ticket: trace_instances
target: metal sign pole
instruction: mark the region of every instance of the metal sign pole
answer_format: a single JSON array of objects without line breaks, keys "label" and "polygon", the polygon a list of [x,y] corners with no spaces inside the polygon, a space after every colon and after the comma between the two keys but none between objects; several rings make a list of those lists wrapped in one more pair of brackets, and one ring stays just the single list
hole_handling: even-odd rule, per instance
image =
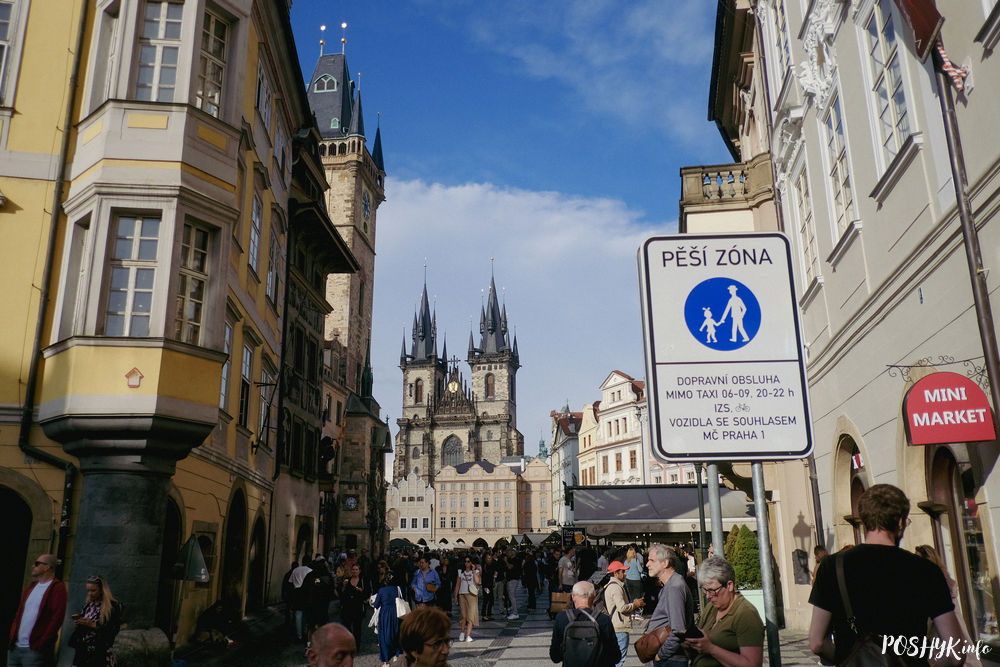
[{"label": "metal sign pole", "polygon": [[707,547],[706,520],[704,506],[704,497],[702,471],[703,463],[699,462],[695,464],[696,468],[696,473],[699,515],[699,548],[701,552],[701,559],[703,562],[707,555]]},{"label": "metal sign pole", "polygon": [[765,609],[765,625],[769,663],[770,667],[781,667],[781,661],[777,620],[777,608],[775,591],[769,530],[767,520],[767,512],[762,463],[756,460],[752,465],[752,479],[760,562]]},{"label": "metal sign pole", "polygon": [[715,555],[724,557],[724,549],[722,515],[720,493],[718,465],[715,463],[710,463],[707,468],[709,501],[712,531],[712,543]]}]

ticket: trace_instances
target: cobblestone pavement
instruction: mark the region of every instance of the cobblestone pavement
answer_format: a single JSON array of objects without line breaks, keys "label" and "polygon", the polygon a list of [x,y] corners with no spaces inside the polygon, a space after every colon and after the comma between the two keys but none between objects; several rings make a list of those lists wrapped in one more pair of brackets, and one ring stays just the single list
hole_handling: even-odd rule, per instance
[{"label": "cobblestone pavement", "polygon": [[[520,617],[516,620],[508,620],[497,612],[496,620],[483,622],[474,632],[472,642],[458,642],[458,621],[457,608],[453,613],[453,641],[449,661],[453,667],[465,667],[551,664],[548,655],[552,626],[545,608],[547,594],[539,597],[539,609],[526,611],[526,597],[522,592],[519,602]],[[187,657],[188,665],[235,665],[243,667],[276,667],[305,665],[304,645],[290,641],[282,625],[283,618],[280,612],[272,609],[249,621],[252,640],[234,649],[191,655]],[[783,666],[816,666],[818,660],[809,652],[806,633],[782,631],[780,635],[780,649]],[[368,631],[355,663],[356,667],[381,667],[375,635]],[[634,641],[644,632],[646,620],[637,622],[632,631],[625,667],[640,667],[640,663],[634,652]],[[769,664],[766,648],[763,663]]]}]

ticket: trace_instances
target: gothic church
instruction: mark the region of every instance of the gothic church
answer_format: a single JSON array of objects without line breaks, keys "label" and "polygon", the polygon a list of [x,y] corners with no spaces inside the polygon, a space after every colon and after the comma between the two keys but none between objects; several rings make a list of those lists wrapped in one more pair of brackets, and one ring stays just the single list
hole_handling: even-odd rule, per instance
[{"label": "gothic church", "polygon": [[425,284],[418,312],[414,316],[409,353],[404,339],[400,357],[400,366],[403,372],[403,390],[402,417],[397,420],[398,430],[393,477],[394,484],[412,472],[431,486],[442,467],[483,460],[498,464],[503,457],[524,455],[524,437],[516,428],[516,374],[520,364],[516,337],[509,334],[505,305],[500,305],[492,277],[487,302],[481,311],[479,345],[470,331],[467,361],[471,374],[468,381],[460,370],[458,357],[448,358],[446,341],[438,354],[436,315],[431,313]]}]

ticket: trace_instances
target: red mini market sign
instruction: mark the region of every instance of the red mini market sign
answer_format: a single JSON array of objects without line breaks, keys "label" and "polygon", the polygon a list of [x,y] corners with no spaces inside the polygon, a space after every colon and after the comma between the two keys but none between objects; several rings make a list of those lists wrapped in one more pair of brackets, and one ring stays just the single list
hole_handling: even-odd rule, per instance
[{"label": "red mini market sign", "polygon": [[906,433],[911,445],[924,445],[963,442],[991,441],[996,439],[993,417],[987,397],[977,384],[965,376],[949,372],[937,372],[923,378],[913,385],[904,397],[903,412],[906,419]]}]

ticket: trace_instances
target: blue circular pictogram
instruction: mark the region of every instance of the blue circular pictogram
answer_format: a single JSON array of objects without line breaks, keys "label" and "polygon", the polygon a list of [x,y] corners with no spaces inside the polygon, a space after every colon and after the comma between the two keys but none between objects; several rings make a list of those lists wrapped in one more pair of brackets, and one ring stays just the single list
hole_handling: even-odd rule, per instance
[{"label": "blue circular pictogram", "polygon": [[691,290],[684,304],[684,316],[688,328],[693,337],[708,348],[721,351],[729,351],[741,348],[752,340],[758,332],[761,324],[761,310],[758,300],[750,289],[738,281],[723,277],[716,277],[701,282]]}]

